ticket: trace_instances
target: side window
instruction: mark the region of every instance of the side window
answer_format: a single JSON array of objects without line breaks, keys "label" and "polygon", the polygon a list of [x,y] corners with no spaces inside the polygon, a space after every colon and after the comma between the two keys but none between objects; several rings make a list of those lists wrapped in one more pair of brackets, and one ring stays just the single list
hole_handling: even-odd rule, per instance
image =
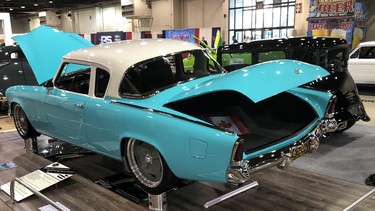
[{"label": "side window", "polygon": [[358,58],[359,56],[360,49],[358,49],[349,57],[353,59],[355,58]]},{"label": "side window", "polygon": [[361,47],[359,50],[359,59],[367,59],[371,58],[369,59],[375,58],[375,47]]},{"label": "side window", "polygon": [[346,63],[348,56],[347,57],[347,52],[346,48],[339,48],[337,49],[332,49],[328,51],[327,65],[328,67],[341,68],[346,66],[347,65]]},{"label": "side window", "polygon": [[87,65],[76,64],[72,63],[65,63],[60,71],[58,76],[55,82],[55,86],[60,89],[83,94],[88,94],[90,82],[90,79],[91,67]]},{"label": "side window", "polygon": [[268,52],[260,52],[259,55],[259,63],[264,62],[276,60],[281,59],[285,59],[286,57],[286,55],[284,51],[270,51]]},{"label": "side window", "polygon": [[25,57],[24,53],[20,50],[18,51],[14,51],[10,53],[10,58],[13,59],[18,59],[25,58]]},{"label": "side window", "polygon": [[315,55],[313,50],[311,50],[304,48],[295,48],[291,47],[290,49],[289,47],[289,58],[295,60],[302,61],[307,63],[314,64],[317,62],[313,59],[317,56]]},{"label": "side window", "polygon": [[241,68],[247,66],[251,65],[253,64],[252,59],[252,53],[250,52],[237,52],[235,53],[223,53],[222,56],[222,66],[229,71],[230,71]]},{"label": "side window", "polygon": [[175,69],[170,63],[168,59],[163,57],[159,59],[145,63],[140,64],[135,66],[129,70],[125,77],[123,85],[125,85],[124,89],[125,89],[127,93],[134,94],[138,94],[142,93],[142,95],[147,95],[148,93],[161,88],[169,85],[173,83],[173,73],[172,69]]},{"label": "side window", "polygon": [[95,96],[98,97],[104,97],[108,84],[110,76],[110,74],[106,71],[102,69],[98,68],[97,68],[96,72],[95,85]]},{"label": "side window", "polygon": [[207,57],[202,56],[202,53],[200,52],[193,52],[189,53],[185,53],[180,56],[182,56],[183,66],[183,73],[185,74],[196,75],[200,75],[202,72],[203,74],[207,73],[207,71],[209,67],[209,61],[207,58]]}]

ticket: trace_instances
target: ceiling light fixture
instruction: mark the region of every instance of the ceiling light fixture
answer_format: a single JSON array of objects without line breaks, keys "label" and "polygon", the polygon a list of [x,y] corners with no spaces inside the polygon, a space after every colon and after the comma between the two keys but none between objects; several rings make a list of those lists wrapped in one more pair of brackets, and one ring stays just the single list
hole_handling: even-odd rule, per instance
[{"label": "ceiling light fixture", "polygon": [[24,7],[26,6],[21,6],[22,9],[26,8]]},{"label": "ceiling light fixture", "polygon": [[34,6],[37,7],[38,5],[39,4],[35,3]]},{"label": "ceiling light fixture", "polygon": [[49,1],[50,4],[54,3],[52,2],[54,1]]},{"label": "ceiling light fixture", "polygon": [[8,9],[11,11],[13,11],[13,8]]}]

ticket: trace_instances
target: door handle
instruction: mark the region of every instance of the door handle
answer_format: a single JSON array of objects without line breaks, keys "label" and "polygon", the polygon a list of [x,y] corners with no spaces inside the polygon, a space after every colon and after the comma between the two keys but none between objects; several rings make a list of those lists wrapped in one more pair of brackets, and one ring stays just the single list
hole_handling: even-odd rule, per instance
[{"label": "door handle", "polygon": [[78,108],[83,108],[85,106],[82,104],[77,104],[79,103],[73,105]]}]

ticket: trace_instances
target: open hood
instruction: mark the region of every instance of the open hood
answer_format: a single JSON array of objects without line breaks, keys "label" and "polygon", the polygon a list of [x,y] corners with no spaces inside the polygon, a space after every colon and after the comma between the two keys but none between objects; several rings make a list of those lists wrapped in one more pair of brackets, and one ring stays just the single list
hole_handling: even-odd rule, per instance
[{"label": "open hood", "polygon": [[12,38],[18,43],[25,55],[31,67],[38,82],[39,83],[45,82],[47,80],[51,79],[55,75],[56,71],[59,66],[64,55],[74,50],[77,50],[81,48],[92,46],[93,44],[77,34],[71,33],[66,33],[50,27],[46,26],[41,26],[24,35],[16,36]]},{"label": "open hood", "polygon": [[322,78],[330,74],[326,70],[321,67],[298,61],[292,60],[276,60],[255,65],[243,68],[236,71],[218,76],[195,86],[173,97],[170,101],[178,101],[210,93],[221,91],[236,91],[242,93],[256,103],[272,96],[315,80],[323,80]]}]

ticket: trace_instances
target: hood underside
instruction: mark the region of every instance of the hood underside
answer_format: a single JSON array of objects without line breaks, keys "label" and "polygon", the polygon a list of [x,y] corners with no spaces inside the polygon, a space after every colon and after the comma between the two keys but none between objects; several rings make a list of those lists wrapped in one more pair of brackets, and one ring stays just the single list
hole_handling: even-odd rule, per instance
[{"label": "hood underside", "polygon": [[54,75],[61,62],[64,55],[74,50],[77,50],[81,48],[92,46],[93,44],[77,34],[71,33],[66,33],[47,26],[40,26],[29,33],[13,37],[13,38],[18,44],[21,48],[27,59],[30,65],[39,84],[54,77]]}]

